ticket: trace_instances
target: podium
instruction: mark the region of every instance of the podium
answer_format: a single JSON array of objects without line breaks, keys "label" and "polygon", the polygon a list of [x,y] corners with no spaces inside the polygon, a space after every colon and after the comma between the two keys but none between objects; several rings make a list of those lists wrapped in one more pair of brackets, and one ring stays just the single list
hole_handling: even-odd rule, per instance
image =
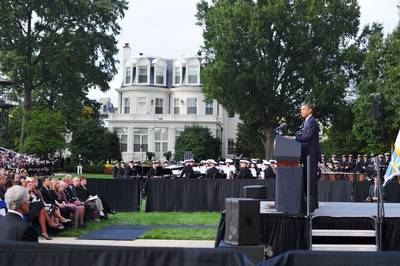
[{"label": "podium", "polygon": [[295,141],[291,140],[277,134],[274,144],[274,157],[277,162],[275,190],[275,206],[277,211],[292,214],[301,214],[304,210],[303,179],[303,170],[300,165],[301,151],[301,144]]}]

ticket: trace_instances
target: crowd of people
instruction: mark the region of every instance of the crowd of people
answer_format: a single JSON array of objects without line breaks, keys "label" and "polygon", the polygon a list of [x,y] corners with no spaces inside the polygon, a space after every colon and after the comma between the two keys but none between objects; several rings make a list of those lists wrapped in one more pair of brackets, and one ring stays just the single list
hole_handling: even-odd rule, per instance
[{"label": "crowd of people", "polygon": [[52,175],[53,171],[53,165],[51,161],[45,160],[41,160],[33,157],[20,154],[14,152],[10,150],[0,147],[0,169],[4,169],[10,173],[25,176],[37,176]]},{"label": "crowd of people", "polygon": [[[49,229],[56,232],[71,227],[75,228],[84,227],[86,222],[92,219],[98,222],[102,219],[107,219],[109,215],[115,213],[104,198],[99,195],[92,195],[86,186],[87,182],[85,176],[74,177],[67,175],[63,178],[51,178],[46,176],[42,178],[26,176],[8,172],[9,171],[1,167],[0,172],[0,205],[1,215],[5,216],[4,220],[0,220],[0,238],[4,240],[30,240],[37,241],[37,237],[32,240],[32,229],[27,230],[28,236],[11,234],[1,229],[4,225],[4,221],[8,221],[10,215],[19,215],[26,222],[33,224],[36,233],[45,239],[51,240]],[[26,195],[27,206],[23,206],[25,199],[22,194]]]},{"label": "crowd of people", "polygon": [[260,161],[255,159],[251,160],[244,159],[238,160],[227,159],[224,161],[217,162],[212,159],[200,161],[198,164],[192,159],[188,159],[178,165],[172,165],[167,161],[153,161],[151,167],[142,165],[140,161],[135,161],[131,160],[127,165],[123,162],[115,162],[112,175],[116,179],[126,179],[134,177],[142,177],[146,178],[161,177],[199,178],[222,179],[254,179],[259,178],[266,179],[275,177],[276,160],[264,160]]},{"label": "crowd of people", "polygon": [[[153,161],[152,166],[142,165],[140,161],[130,160],[128,163],[115,161],[112,174],[114,179],[126,179],[135,177],[154,178],[152,177],[198,178],[221,179],[264,179],[275,178],[277,163],[275,160],[244,159],[229,159],[217,161],[213,159],[204,160],[197,162],[191,158],[176,165],[171,165],[169,161]],[[320,179],[323,174],[335,173],[342,176],[338,179],[346,179],[347,174],[361,174],[371,179],[376,175],[375,166],[373,159],[375,157],[372,153],[370,156],[366,155],[353,157],[353,155],[344,155],[339,159],[336,155],[332,155],[328,160],[325,155],[321,155],[321,161],[319,164],[319,173]],[[390,153],[376,156],[378,157],[381,173],[385,173],[390,161]]]}]

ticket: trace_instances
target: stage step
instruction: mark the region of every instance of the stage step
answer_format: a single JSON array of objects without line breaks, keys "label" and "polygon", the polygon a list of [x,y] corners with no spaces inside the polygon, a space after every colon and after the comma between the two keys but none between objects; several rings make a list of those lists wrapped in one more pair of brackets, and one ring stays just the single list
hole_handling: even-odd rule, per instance
[{"label": "stage step", "polygon": [[319,236],[330,237],[375,237],[375,231],[373,230],[341,230],[321,229],[316,229],[312,230],[312,237],[316,236],[321,237]]},{"label": "stage step", "polygon": [[350,245],[330,244],[313,244],[312,246],[312,250],[315,251],[349,251],[366,252],[370,252],[377,251],[377,246],[375,245]]}]

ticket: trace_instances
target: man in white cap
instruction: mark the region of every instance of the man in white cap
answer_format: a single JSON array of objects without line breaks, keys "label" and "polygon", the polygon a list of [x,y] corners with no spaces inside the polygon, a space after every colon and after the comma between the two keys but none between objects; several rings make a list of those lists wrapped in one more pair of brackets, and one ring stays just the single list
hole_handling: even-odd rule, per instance
[{"label": "man in white cap", "polygon": [[194,161],[193,159],[189,159],[184,161],[185,165],[182,170],[180,174],[180,177],[183,178],[183,177],[188,178],[195,178],[194,170],[193,169],[193,165]]},{"label": "man in white cap", "polygon": [[207,169],[205,178],[216,179],[220,178],[221,175],[219,171],[216,167],[218,164],[215,160],[211,159],[207,160],[207,162],[208,162],[210,166],[211,167]]},{"label": "man in white cap", "polygon": [[240,160],[240,169],[238,175],[238,179],[250,179],[254,178],[248,166],[250,162],[247,160],[244,159]]}]

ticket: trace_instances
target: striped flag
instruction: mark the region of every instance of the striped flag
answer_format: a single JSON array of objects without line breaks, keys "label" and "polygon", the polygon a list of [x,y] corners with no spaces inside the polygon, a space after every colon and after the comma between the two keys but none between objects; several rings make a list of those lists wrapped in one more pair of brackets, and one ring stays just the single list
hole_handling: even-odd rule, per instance
[{"label": "striped flag", "polygon": [[391,156],[391,160],[385,174],[385,179],[384,184],[394,176],[400,173],[400,130],[399,130],[394,147],[394,148],[393,152]]}]

